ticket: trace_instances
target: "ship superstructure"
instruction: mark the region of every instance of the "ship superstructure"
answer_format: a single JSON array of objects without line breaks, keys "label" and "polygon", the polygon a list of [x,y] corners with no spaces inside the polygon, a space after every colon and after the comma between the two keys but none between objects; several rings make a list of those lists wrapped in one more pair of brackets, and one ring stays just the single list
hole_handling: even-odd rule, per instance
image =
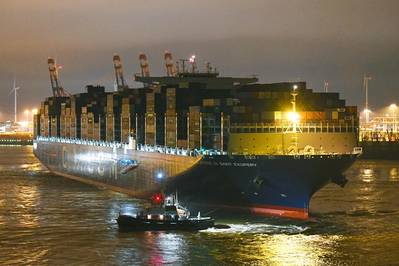
[{"label": "ship superstructure", "polygon": [[113,59],[115,69],[116,91],[107,92],[103,86],[86,86],[86,92],[74,95],[56,94],[42,102],[40,111],[35,117],[35,154],[50,170],[65,176],[96,184],[103,185],[137,196],[145,197],[159,190],[179,191],[180,198],[195,202],[241,209],[249,209],[257,213],[271,214],[299,218],[307,218],[310,198],[320,188],[331,181],[341,184],[346,183],[342,173],[356,158],[353,148],[357,146],[358,122],[356,107],[347,106],[337,93],[319,93],[307,88],[305,82],[288,82],[268,84],[259,84],[256,77],[220,77],[218,71],[206,62],[204,71],[198,71],[196,56],[174,63],[171,52],[165,52],[166,76],[151,76],[146,54],[139,54],[141,73],[134,75],[135,81],[143,83],[143,88],[129,88],[124,78],[122,64],[119,56],[115,55]]}]

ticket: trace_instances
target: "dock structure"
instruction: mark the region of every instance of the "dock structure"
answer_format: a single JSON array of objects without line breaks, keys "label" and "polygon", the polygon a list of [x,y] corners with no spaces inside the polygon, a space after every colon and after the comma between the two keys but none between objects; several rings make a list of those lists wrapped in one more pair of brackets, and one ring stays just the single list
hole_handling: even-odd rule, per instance
[{"label": "dock structure", "polygon": [[31,132],[9,132],[5,133],[0,133],[0,146],[3,145],[32,145],[33,140],[33,136]]}]

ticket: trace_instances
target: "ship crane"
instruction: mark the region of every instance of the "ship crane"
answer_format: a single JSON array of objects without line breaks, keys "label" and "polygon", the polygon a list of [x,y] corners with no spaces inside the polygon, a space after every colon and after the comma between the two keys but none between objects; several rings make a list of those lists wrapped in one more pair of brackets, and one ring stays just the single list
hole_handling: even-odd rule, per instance
[{"label": "ship crane", "polygon": [[55,59],[51,58],[48,58],[48,63],[50,78],[53,94],[54,97],[64,97],[68,96],[68,94],[60,84],[59,79],[58,69],[62,68],[61,67],[57,65]]},{"label": "ship crane", "polygon": [[165,51],[164,56],[165,63],[167,75],[169,77],[175,77],[177,73],[175,65],[173,60],[172,53],[168,51]]},{"label": "ship crane", "polygon": [[139,60],[140,64],[141,72],[142,77],[148,77],[150,76],[150,72],[148,60],[146,54],[142,53],[140,53],[139,56]]},{"label": "ship crane", "polygon": [[115,72],[115,77],[116,85],[118,90],[124,90],[127,86],[124,78],[123,71],[123,67],[121,61],[121,59],[119,55],[115,54],[113,57],[114,68]]}]

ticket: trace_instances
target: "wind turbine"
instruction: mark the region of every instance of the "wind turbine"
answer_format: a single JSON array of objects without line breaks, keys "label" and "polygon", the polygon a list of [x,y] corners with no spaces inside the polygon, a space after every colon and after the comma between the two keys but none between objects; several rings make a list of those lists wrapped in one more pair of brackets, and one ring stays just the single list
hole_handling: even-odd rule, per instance
[{"label": "wind turbine", "polygon": [[14,77],[13,83],[13,87],[10,92],[9,95],[14,92],[14,123],[17,123],[17,90],[21,89],[19,88],[21,87],[16,87],[16,78]]}]

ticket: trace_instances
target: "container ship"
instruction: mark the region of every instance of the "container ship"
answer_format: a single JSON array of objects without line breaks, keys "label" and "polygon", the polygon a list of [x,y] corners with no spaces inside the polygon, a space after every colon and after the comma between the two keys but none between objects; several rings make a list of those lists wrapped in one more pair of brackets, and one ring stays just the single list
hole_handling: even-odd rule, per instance
[{"label": "container ship", "polygon": [[134,75],[134,80],[144,85],[139,88],[130,88],[125,81],[121,58],[114,54],[115,87],[113,91],[106,91],[102,85],[87,85],[85,92],[71,95],[60,85],[58,68],[54,59],[49,58],[48,62],[53,95],[42,102],[38,114],[34,116],[34,154],[49,170],[59,175],[95,185],[109,188],[139,198],[148,198],[157,193],[178,193],[180,201],[188,205],[246,211],[261,215],[272,215],[306,220],[309,215],[309,203],[313,194],[330,182],[343,186],[346,182],[343,172],[356,160],[360,152],[357,147],[358,125],[357,107],[347,106],[337,93],[320,93],[307,88],[305,82],[289,82],[261,84],[256,77],[222,77],[210,63],[205,63],[204,70],[199,70],[195,56],[175,62],[170,52],[165,52],[166,76],[151,76],[146,54],[139,54],[140,73]]}]

